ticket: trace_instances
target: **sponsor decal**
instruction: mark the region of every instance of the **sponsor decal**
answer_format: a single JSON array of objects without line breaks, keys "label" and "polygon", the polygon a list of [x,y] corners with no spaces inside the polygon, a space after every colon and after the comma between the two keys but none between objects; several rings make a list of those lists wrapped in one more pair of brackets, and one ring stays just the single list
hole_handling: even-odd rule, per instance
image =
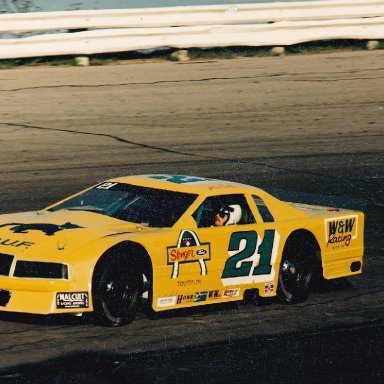
[{"label": "sponsor decal", "polygon": [[36,243],[31,242],[15,240],[11,239],[6,239],[0,238],[0,245],[7,246],[19,247],[23,247],[27,248],[35,244]]},{"label": "sponsor decal", "polygon": [[238,297],[240,294],[240,288],[233,288],[231,289],[225,289],[222,293],[222,297],[226,298],[227,297]]},{"label": "sponsor decal", "polygon": [[201,280],[199,279],[190,279],[188,280],[182,281],[178,281],[177,283],[178,287],[183,287],[193,285],[199,285],[201,284]]},{"label": "sponsor decal", "polygon": [[351,244],[351,239],[357,238],[358,224],[358,215],[352,215],[350,216],[342,217],[334,219],[326,219],[325,224],[326,240],[327,246],[331,244],[335,247],[340,246],[347,247]]},{"label": "sponsor decal", "polygon": [[270,295],[274,293],[274,283],[272,282],[270,283],[266,283],[265,286],[265,293],[266,295]]},{"label": "sponsor decal", "polygon": [[192,245],[196,245],[194,239],[192,237],[184,236],[182,240],[182,246],[187,247]]},{"label": "sponsor decal", "polygon": [[32,223],[28,224],[16,223],[9,223],[0,225],[0,227],[13,226],[9,229],[15,233],[25,234],[32,230],[40,231],[44,232],[48,236],[52,236],[57,232],[66,229],[70,229],[83,228],[77,225],[69,222],[61,225],[42,223]]},{"label": "sponsor decal", "polygon": [[184,302],[192,302],[194,298],[194,294],[190,294],[188,295],[178,295],[177,300],[177,304],[182,304]]},{"label": "sponsor decal", "polygon": [[88,292],[60,292],[56,293],[56,306],[58,309],[79,308],[88,308],[89,304]]},{"label": "sponsor decal", "polygon": [[206,275],[207,273],[206,260],[210,260],[210,243],[204,243],[201,244],[196,234],[193,231],[183,230],[180,233],[176,246],[167,247],[167,264],[173,266],[172,271],[171,278],[177,278],[179,275],[179,265],[184,263],[193,262],[199,263],[200,267],[200,275]]},{"label": "sponsor decal", "polygon": [[206,291],[202,292],[198,292],[196,293],[194,298],[194,302],[200,302],[205,301],[207,300],[208,292],[209,291]]},{"label": "sponsor decal", "polygon": [[208,291],[208,299],[215,299],[219,298],[219,290],[211,290],[213,291]]},{"label": "sponsor decal", "polygon": [[177,297],[175,296],[172,296],[168,297],[158,298],[157,302],[157,306],[160,307],[168,307],[173,306],[177,303],[176,302]]},{"label": "sponsor decal", "polygon": [[197,292],[193,294],[182,295],[178,295],[176,304],[180,304],[188,302],[201,302],[205,301],[218,299],[220,297],[219,292],[219,290],[213,290],[209,291]]},{"label": "sponsor decal", "polygon": [[196,247],[184,247],[181,249],[175,248],[171,248],[173,247],[168,248],[168,263],[171,264],[176,262],[180,262],[197,261],[197,259],[204,259],[209,260],[209,254],[208,256],[209,248],[209,243],[203,246],[207,248],[202,248],[202,246]]}]

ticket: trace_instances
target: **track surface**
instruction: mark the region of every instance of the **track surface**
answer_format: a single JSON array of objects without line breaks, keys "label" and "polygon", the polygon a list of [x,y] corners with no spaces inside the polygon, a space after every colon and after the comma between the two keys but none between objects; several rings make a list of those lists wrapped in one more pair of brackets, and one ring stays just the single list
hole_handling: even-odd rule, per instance
[{"label": "track surface", "polygon": [[[261,308],[248,305],[214,307],[209,310],[189,311],[168,314],[156,321],[149,320],[142,314],[130,325],[115,330],[91,325],[86,319],[58,318],[0,314],[0,368],[3,373],[17,371],[20,364],[42,364],[51,359],[74,354],[127,356],[131,353],[171,350],[177,348],[203,348],[208,344],[226,345],[248,337],[279,340],[279,335],[312,333],[322,329],[352,329],[379,326],[381,336],[384,317],[383,241],[384,213],[384,80],[383,53],[379,51],[323,54],[304,56],[179,63],[145,63],[83,68],[21,68],[0,71],[0,171],[2,176],[0,212],[9,212],[38,209],[91,184],[114,176],[144,173],[172,173],[216,177],[256,185],[290,200],[337,205],[364,210],[367,214],[365,266],[362,275],[321,287],[303,305],[285,306],[275,302]],[[377,348],[374,333],[366,331],[364,344]],[[371,379],[383,377],[373,370]]]}]

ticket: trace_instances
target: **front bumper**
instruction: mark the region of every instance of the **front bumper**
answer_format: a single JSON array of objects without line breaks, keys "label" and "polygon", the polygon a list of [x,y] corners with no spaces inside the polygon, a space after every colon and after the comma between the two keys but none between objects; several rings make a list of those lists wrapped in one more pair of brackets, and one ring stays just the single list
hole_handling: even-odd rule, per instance
[{"label": "front bumper", "polygon": [[17,278],[0,276],[0,311],[47,315],[51,314],[89,312],[93,310],[90,294],[87,289],[79,289],[79,287],[73,285],[67,280],[32,279],[28,278]]}]

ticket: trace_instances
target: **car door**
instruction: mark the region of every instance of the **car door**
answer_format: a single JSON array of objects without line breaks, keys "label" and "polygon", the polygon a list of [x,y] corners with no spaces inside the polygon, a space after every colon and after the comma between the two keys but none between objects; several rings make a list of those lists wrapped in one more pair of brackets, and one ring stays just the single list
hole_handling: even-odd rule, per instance
[{"label": "car door", "polygon": [[[175,297],[176,305],[180,307],[218,302],[229,300],[235,300],[241,298],[246,289],[258,287],[269,295],[274,293],[276,271],[275,266],[279,237],[274,228],[274,223],[265,223],[257,209],[253,198],[240,193],[230,195],[218,195],[207,197],[192,215],[196,223],[195,227],[182,228],[174,245],[167,247],[167,266],[172,268],[167,285],[173,286],[177,293]],[[239,221],[230,225],[214,226],[213,215],[223,206],[236,206],[241,207],[241,217]]]},{"label": "car door", "polygon": [[[177,284],[177,298],[176,305],[181,306],[187,306],[209,301],[218,302],[222,300],[223,292],[222,278],[226,279],[223,272],[228,256],[228,247],[234,232],[251,231],[255,223],[255,218],[249,207],[247,200],[243,194],[233,194],[229,195],[208,196],[192,215],[195,225],[194,227],[181,228],[175,245],[167,248],[167,263],[172,269],[170,281],[171,285]],[[227,218],[230,225],[215,226],[214,215],[222,208],[232,212]]]},{"label": "car door", "polygon": [[[262,294],[271,295],[275,294],[276,280],[278,272],[276,265],[280,236],[276,230],[274,220],[267,207],[263,206],[257,196],[253,197],[241,195],[227,195],[207,198],[199,209],[195,212],[194,216],[199,227],[196,232],[197,236],[204,242],[210,242],[211,259],[207,262],[209,266],[206,271],[209,290],[220,288],[222,298],[226,293],[230,295],[239,295],[247,289],[256,287],[262,290]],[[210,210],[214,212],[214,198],[226,204],[240,204],[243,213],[240,221],[232,225],[218,227],[210,225],[207,219]],[[198,210],[202,210],[201,215]]]}]

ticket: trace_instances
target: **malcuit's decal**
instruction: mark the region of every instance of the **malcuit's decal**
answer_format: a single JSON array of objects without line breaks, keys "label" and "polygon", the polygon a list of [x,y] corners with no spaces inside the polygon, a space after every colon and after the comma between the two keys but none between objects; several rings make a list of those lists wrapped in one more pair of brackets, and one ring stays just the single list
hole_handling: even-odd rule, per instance
[{"label": "malcuit's decal", "polygon": [[177,296],[170,296],[170,297],[166,297],[158,298],[157,301],[157,306],[160,307],[168,307],[176,305]]},{"label": "malcuit's decal", "polygon": [[62,225],[40,223],[32,223],[28,224],[16,223],[9,223],[0,225],[0,228],[8,226],[13,226],[9,229],[15,233],[25,234],[32,230],[41,231],[45,233],[48,236],[54,235],[57,232],[66,229],[72,229],[81,228],[80,226],[68,222]]},{"label": "malcuit's decal", "polygon": [[240,294],[240,288],[233,288],[231,289],[225,289],[222,293],[222,297],[226,298],[231,297],[238,297]]},{"label": "malcuit's decal", "polygon": [[88,292],[59,292],[57,293],[56,294],[56,307],[59,309],[84,308],[88,308],[89,306],[89,301]]},{"label": "malcuit's decal", "polygon": [[194,232],[186,230],[181,230],[176,246],[167,247],[167,264],[173,266],[171,278],[177,278],[179,275],[179,264],[194,262],[199,263],[200,267],[200,274],[206,276],[207,272],[206,260],[210,260],[210,243],[204,243],[201,244],[197,236]]},{"label": "malcuit's decal", "polygon": [[272,282],[270,283],[266,283],[265,286],[265,293],[266,295],[270,295],[274,294],[274,283]]},{"label": "malcuit's decal", "polygon": [[327,246],[331,245],[335,248],[339,246],[346,247],[350,245],[352,239],[357,238],[358,228],[358,215],[352,215],[333,219],[325,219],[325,226],[326,240]]}]

